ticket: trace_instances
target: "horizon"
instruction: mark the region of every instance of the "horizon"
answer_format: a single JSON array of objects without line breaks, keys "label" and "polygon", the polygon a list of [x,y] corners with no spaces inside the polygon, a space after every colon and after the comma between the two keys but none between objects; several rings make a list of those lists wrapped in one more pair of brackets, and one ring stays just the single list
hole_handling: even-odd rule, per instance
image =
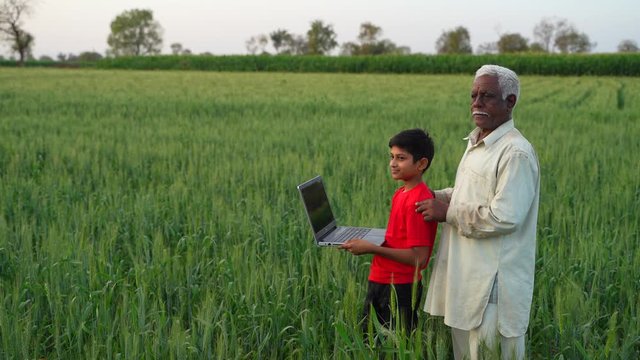
[{"label": "horizon", "polygon": [[[186,0],[148,0],[96,2],[73,0],[36,0],[33,4],[32,14],[23,18],[23,28],[35,36],[33,54],[36,59],[45,55],[55,59],[58,54],[76,54],[92,51],[105,56],[111,21],[124,11],[134,9],[149,9],[163,29],[162,54],[171,54],[171,43],[179,43],[194,54],[209,52],[215,55],[238,55],[249,54],[244,43],[253,36],[269,33],[282,28],[293,34],[305,35],[312,21],[318,19],[332,26],[337,36],[338,46],[329,55],[337,55],[342,44],[357,40],[360,24],[370,22],[382,28],[382,39],[389,39],[397,45],[409,47],[412,54],[435,54],[435,43],[440,35],[459,26],[467,28],[470,34],[473,53],[477,53],[478,45],[498,41],[500,34],[518,33],[533,43],[533,27],[545,18],[567,19],[581,33],[585,33],[595,45],[591,53],[614,53],[622,40],[631,40],[640,43],[640,2],[629,0],[613,0],[607,3],[596,2],[584,3],[578,0],[570,0],[557,4],[550,0],[542,0],[534,4],[527,2],[516,3],[497,0],[487,0],[483,6],[475,4],[470,7],[461,0],[454,0],[446,3],[412,0],[401,0],[391,3],[380,0],[353,0],[346,4],[333,0],[317,3],[309,1],[276,0],[266,3],[253,0],[224,1]],[[12,55],[6,42],[2,43],[0,54],[7,59]],[[270,43],[266,51],[274,52]]]}]

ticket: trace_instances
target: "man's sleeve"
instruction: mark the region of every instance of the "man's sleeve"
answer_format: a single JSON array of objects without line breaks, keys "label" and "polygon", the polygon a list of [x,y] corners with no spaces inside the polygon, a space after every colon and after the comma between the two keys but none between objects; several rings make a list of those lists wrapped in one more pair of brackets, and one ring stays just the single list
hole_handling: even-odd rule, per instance
[{"label": "man's sleeve", "polygon": [[447,188],[443,189],[434,191],[435,197],[437,200],[442,201],[448,203],[450,203],[452,192],[453,194],[453,188]]},{"label": "man's sleeve", "polygon": [[529,154],[523,151],[513,151],[502,159],[497,176],[498,177],[494,196],[489,204],[463,203],[450,204],[447,214],[446,222],[457,228],[461,235],[474,238],[487,238],[514,232],[525,218],[537,193],[538,181],[538,167],[535,155]]}]

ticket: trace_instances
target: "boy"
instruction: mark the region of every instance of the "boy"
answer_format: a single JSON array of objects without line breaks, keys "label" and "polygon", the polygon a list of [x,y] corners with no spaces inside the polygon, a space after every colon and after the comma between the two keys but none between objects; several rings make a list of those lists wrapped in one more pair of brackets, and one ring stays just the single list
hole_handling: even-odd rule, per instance
[{"label": "boy", "polygon": [[[421,271],[427,266],[437,230],[437,222],[425,222],[421,214],[415,211],[416,202],[434,197],[432,192],[422,180],[423,173],[430,167],[434,154],[434,145],[428,134],[419,129],[404,130],[392,137],[389,142],[391,159],[389,165],[393,179],[400,180],[405,184],[393,194],[391,209],[384,243],[379,247],[361,239],[351,239],[339,247],[355,255],[374,254],[370,269],[368,289],[364,305],[362,329],[364,334],[368,334],[370,308],[373,307],[380,323],[386,327],[392,324],[395,328],[399,321],[409,335],[417,324],[417,310],[422,294]],[[395,310],[391,308],[392,286],[395,291],[397,298]],[[394,314],[400,314],[400,319],[394,318]]]}]

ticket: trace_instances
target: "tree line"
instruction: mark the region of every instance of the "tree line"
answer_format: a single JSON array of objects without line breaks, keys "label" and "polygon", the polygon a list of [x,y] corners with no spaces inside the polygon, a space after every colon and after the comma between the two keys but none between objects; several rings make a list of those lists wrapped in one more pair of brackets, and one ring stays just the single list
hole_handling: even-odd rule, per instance
[{"label": "tree line", "polygon": [[[339,54],[343,56],[374,55],[404,55],[412,53],[409,47],[398,45],[391,40],[382,38],[383,32],[382,28],[370,22],[362,23],[356,40],[338,44],[337,35],[332,26],[319,19],[311,22],[310,27],[305,34],[294,34],[285,29],[277,29],[267,34],[259,34],[251,37],[244,43],[248,54],[309,55],[327,55],[339,47]],[[547,53],[590,53],[595,46],[586,33],[580,31],[565,18],[544,18],[533,28],[533,42],[519,33],[499,33],[497,41],[480,44],[474,53],[471,44],[471,37],[467,28],[460,26],[442,32],[435,44],[437,54],[498,54],[528,52]],[[146,9],[127,10],[116,16],[110,25],[110,33],[107,40],[108,47],[106,57],[157,55],[161,53],[163,42],[163,28],[153,16],[152,10]],[[1,0],[0,5],[0,40],[4,41],[18,57],[17,61],[21,64],[26,60],[33,59],[32,51],[35,41],[34,35],[25,30],[24,21],[33,11],[32,0]],[[75,55],[59,53],[56,60],[62,62],[85,61],[95,61],[101,59],[102,55],[92,50]],[[618,43],[618,52],[640,52],[637,41],[626,39]],[[173,55],[191,55],[191,51],[178,42],[170,44]],[[40,60],[55,61],[47,56],[42,56]]]}]

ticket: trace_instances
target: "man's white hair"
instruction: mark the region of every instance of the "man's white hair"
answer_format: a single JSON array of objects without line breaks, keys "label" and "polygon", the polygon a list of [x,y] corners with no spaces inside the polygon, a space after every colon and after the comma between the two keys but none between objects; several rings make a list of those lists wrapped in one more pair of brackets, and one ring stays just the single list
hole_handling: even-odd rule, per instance
[{"label": "man's white hair", "polygon": [[516,95],[516,102],[519,100],[520,86],[517,74],[513,71],[507,68],[496,65],[484,65],[476,71],[475,78],[485,75],[496,76],[502,93],[503,101],[509,95]]}]

